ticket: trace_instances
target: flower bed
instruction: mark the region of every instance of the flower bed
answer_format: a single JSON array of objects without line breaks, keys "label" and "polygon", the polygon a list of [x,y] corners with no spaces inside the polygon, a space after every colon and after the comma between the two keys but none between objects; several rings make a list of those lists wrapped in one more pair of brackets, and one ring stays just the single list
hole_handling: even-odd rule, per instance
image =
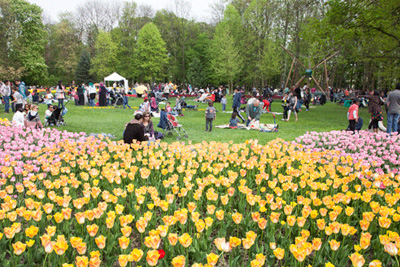
[{"label": "flower bed", "polygon": [[24,133],[39,149],[33,149],[14,160],[24,163],[22,174],[16,171],[14,161],[1,162],[0,215],[0,262],[9,262],[11,266],[43,265],[62,266],[114,266],[117,262],[121,267],[129,264],[144,266],[262,266],[323,266],[332,263],[338,266],[371,264],[379,267],[379,261],[388,265],[396,263],[400,239],[398,232],[400,216],[399,199],[399,175],[391,173],[376,176],[374,180],[367,179],[370,166],[340,155],[340,151],[300,151],[299,145],[276,140],[263,147],[254,141],[238,144],[212,142],[186,145],[182,143],[129,146],[101,139],[85,138],[81,135],[54,131],[57,137],[45,146],[46,130],[34,132],[1,126],[8,129],[9,142],[3,141],[0,146],[7,153],[17,154],[17,147],[4,148]]},{"label": "flower bed", "polygon": [[372,170],[378,174],[389,173],[397,174],[400,170],[400,135],[393,135],[388,137],[386,133],[372,134],[367,131],[356,132],[356,134],[346,131],[332,131],[322,133],[310,132],[296,139],[297,140],[293,143],[301,145],[301,150],[308,151],[320,151],[329,150],[340,151],[340,156],[346,157],[350,156],[354,162],[361,161],[363,165],[369,166]]}]

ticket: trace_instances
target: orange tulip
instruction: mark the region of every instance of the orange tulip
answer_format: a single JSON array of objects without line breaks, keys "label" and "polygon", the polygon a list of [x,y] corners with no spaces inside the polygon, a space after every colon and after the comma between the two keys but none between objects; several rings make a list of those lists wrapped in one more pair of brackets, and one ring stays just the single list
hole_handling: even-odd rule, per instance
[{"label": "orange tulip", "polygon": [[188,233],[185,233],[179,237],[179,240],[180,244],[186,248],[190,246],[192,242],[192,239]]},{"label": "orange tulip", "polygon": [[154,235],[145,237],[145,239],[144,243],[148,248],[152,248],[154,250],[158,249],[161,241],[160,235],[159,237],[157,233],[157,235]]},{"label": "orange tulip", "polygon": [[335,251],[340,247],[340,242],[337,241],[333,239],[334,240],[330,240],[329,243],[332,250]]},{"label": "orange tulip", "polygon": [[39,228],[32,225],[29,228],[25,229],[25,233],[27,237],[28,236],[30,238],[32,238],[37,235],[37,234],[39,230]]},{"label": "orange tulip", "polygon": [[360,267],[364,265],[365,261],[364,257],[358,253],[357,252],[350,255],[352,256],[349,256],[350,260],[351,260],[354,267]]},{"label": "orange tulip", "polygon": [[75,263],[77,267],[87,267],[88,265],[88,261],[89,263],[88,257],[84,256],[77,256],[76,259]]},{"label": "orange tulip", "polygon": [[135,248],[135,250],[134,248],[130,254],[132,257],[132,258],[135,262],[139,262],[143,256],[143,251],[140,249]]},{"label": "orange tulip", "polygon": [[322,243],[322,242],[320,238],[314,238],[312,242],[313,244],[313,249],[316,251],[320,250]]},{"label": "orange tulip", "polygon": [[85,242],[81,242],[77,244],[76,249],[78,253],[78,254],[82,255],[86,253],[87,247]]},{"label": "orange tulip", "polygon": [[207,255],[207,263],[212,266],[215,266],[217,264],[219,257],[219,256],[213,253],[211,253]]},{"label": "orange tulip", "polygon": [[241,239],[240,239],[236,237],[231,236],[229,240],[229,243],[232,248],[239,246],[241,243]]},{"label": "orange tulip", "polygon": [[229,243],[225,241],[225,238],[216,238],[214,241],[214,243],[216,246],[218,250],[226,252],[229,252],[232,248]]},{"label": "orange tulip", "polygon": [[233,220],[236,224],[240,224],[240,223],[242,219],[242,214],[236,212],[232,214],[232,218]]},{"label": "orange tulip", "polygon": [[94,237],[94,235],[95,237],[99,228],[98,225],[94,224],[90,225],[87,225],[87,230],[90,236]]},{"label": "orange tulip", "polygon": [[54,251],[55,251],[57,255],[63,255],[64,253],[68,248],[68,244],[63,235],[59,235],[57,238],[57,240],[54,244]]},{"label": "orange tulip", "polygon": [[[122,237],[118,239],[120,247],[123,249],[126,249],[128,246],[130,242],[130,239],[125,236]],[[146,242],[145,243],[146,245]]]},{"label": "orange tulip", "polygon": [[282,260],[284,256],[285,252],[285,250],[281,248],[275,248],[277,249],[273,250],[273,252],[275,256],[278,260]]},{"label": "orange tulip", "polygon": [[51,242],[51,237],[48,235],[46,234],[40,237],[42,245],[43,246],[46,253],[51,253],[53,250],[54,242]]},{"label": "orange tulip", "polygon": [[186,260],[184,256],[181,255],[173,258],[171,263],[173,266],[174,267],[184,267],[185,265],[185,260]]},{"label": "orange tulip", "polygon": [[216,211],[216,216],[218,220],[222,221],[224,218],[224,211],[223,210],[220,210]]},{"label": "orange tulip", "polygon": [[147,252],[147,256],[146,258],[147,262],[150,266],[154,266],[157,265],[159,257],[159,252],[156,250],[150,250]]},{"label": "orange tulip", "polygon": [[385,252],[386,252],[392,256],[396,256],[398,253],[398,249],[394,243],[390,242],[384,245],[384,247]]},{"label": "orange tulip", "polygon": [[178,240],[178,238],[177,234],[173,233],[169,233],[171,234],[168,234],[168,239],[169,243],[173,246],[175,246]]},{"label": "orange tulip", "polygon": [[107,238],[102,235],[99,236],[95,238],[96,245],[97,245],[99,249],[104,249],[104,248],[106,244],[106,240]]},{"label": "orange tulip", "polygon": [[269,217],[271,221],[271,222],[276,223],[279,221],[279,218],[281,214],[276,212],[272,212],[270,216]]},{"label": "orange tulip", "polygon": [[129,257],[128,259],[128,255],[119,255],[118,260],[120,267],[125,267],[127,265]]},{"label": "orange tulip", "polygon": [[12,244],[12,246],[14,250],[14,254],[17,255],[21,255],[25,250],[27,245],[19,241],[17,242]]}]

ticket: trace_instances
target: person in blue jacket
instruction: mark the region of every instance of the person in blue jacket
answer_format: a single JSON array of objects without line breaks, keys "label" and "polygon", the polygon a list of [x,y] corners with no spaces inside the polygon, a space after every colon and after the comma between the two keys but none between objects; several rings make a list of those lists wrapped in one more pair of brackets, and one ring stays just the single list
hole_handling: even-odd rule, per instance
[{"label": "person in blue jacket", "polygon": [[235,93],[233,97],[233,104],[232,106],[233,112],[236,112],[238,117],[242,120],[242,124],[245,121],[243,117],[240,113],[241,98],[241,94],[238,87],[235,88]]}]

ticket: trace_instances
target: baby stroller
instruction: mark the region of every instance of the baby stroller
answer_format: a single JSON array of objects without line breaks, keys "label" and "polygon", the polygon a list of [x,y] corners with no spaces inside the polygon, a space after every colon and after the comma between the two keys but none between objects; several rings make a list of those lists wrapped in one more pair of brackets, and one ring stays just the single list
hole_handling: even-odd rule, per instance
[{"label": "baby stroller", "polygon": [[64,117],[67,114],[68,110],[65,106],[68,102],[67,101],[64,105],[64,108],[60,109],[58,108],[53,111],[52,114],[45,124],[45,127],[49,126],[54,125],[57,127],[62,126],[66,126],[67,124],[64,120],[63,116]]},{"label": "baby stroller", "polygon": [[163,101],[168,101],[168,100],[167,98],[163,96],[163,92],[155,92],[155,94],[154,92],[157,104]]},{"label": "baby stroller", "polygon": [[120,93],[117,93],[113,94],[111,102],[111,105],[115,106],[115,107],[123,105],[123,98],[121,94]]},{"label": "baby stroller", "polygon": [[183,127],[176,118],[176,117],[170,114],[168,114],[164,111],[161,111],[160,116],[160,121],[158,125],[159,128],[161,128],[170,135],[172,135],[174,131],[178,135],[176,139],[179,140],[181,139],[181,134],[183,131],[183,136],[184,138],[188,138],[188,137],[187,133]]}]

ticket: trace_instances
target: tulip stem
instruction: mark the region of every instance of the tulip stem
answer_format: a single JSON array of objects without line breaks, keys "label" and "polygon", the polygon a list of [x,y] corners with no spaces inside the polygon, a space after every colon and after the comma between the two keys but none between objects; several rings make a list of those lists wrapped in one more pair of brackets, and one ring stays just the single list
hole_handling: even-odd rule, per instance
[{"label": "tulip stem", "polygon": [[395,257],[397,263],[397,267],[400,267],[397,255]]},{"label": "tulip stem", "polygon": [[47,259],[48,254],[47,252],[43,263],[43,267],[45,266],[46,259]]}]

